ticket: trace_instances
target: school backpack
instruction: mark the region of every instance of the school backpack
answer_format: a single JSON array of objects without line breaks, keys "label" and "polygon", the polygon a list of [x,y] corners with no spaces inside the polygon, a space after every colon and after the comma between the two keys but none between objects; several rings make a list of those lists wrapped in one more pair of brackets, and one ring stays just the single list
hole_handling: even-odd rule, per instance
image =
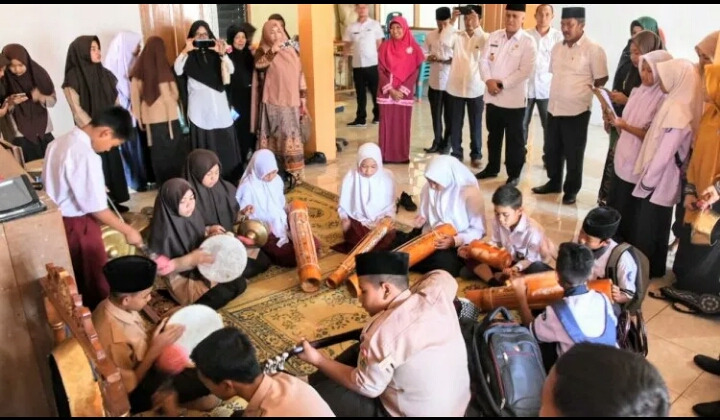
[{"label": "school backpack", "polygon": [[468,352],[468,366],[470,374],[472,397],[465,417],[537,417],[541,406],[542,390],[546,375],[539,346],[531,332],[525,327],[515,322],[507,309],[500,307],[489,314],[480,322],[463,318],[460,321]]},{"label": "school backpack", "polygon": [[618,325],[617,329],[618,345],[622,348],[642,355],[646,357],[648,353],[648,345],[646,329],[641,307],[648,290],[650,279],[649,259],[639,250],[628,243],[621,243],[614,248],[610,255],[606,268],[606,276],[612,280],[614,284],[618,285],[617,267],[620,259],[626,252],[633,258],[637,268],[637,272],[635,281],[636,291],[632,300],[624,305],[618,318]]}]

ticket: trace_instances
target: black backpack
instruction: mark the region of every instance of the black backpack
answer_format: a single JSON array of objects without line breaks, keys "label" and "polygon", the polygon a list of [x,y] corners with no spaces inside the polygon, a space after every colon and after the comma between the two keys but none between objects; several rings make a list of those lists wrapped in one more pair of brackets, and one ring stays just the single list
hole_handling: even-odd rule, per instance
[{"label": "black backpack", "polygon": [[541,353],[537,342],[529,330],[525,327],[515,322],[506,308],[498,308],[486,316],[482,322],[461,318],[460,322],[468,353],[468,361],[471,383],[472,399],[465,417],[537,417],[541,406],[542,390],[546,375]]},{"label": "black backpack", "polygon": [[618,317],[618,325],[617,329],[618,345],[622,348],[642,355],[646,357],[648,353],[648,346],[646,328],[641,308],[648,289],[650,279],[649,260],[640,250],[627,243],[620,243],[611,253],[606,268],[606,276],[612,280],[614,285],[618,285],[617,272],[617,267],[620,259],[626,252],[632,256],[637,268],[637,273],[635,281],[636,291],[632,300],[621,307],[621,311]]}]

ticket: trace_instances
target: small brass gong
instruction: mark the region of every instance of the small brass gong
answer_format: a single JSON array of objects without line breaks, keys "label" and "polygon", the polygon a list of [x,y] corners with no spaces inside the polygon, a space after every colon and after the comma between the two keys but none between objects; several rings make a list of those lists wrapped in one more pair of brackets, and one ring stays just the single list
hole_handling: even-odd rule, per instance
[{"label": "small brass gong", "polygon": [[246,237],[254,241],[255,245],[258,247],[262,247],[268,242],[269,232],[265,224],[257,220],[245,219],[247,220],[242,221],[237,225],[236,232],[238,235]]},{"label": "small brass gong", "polygon": [[692,223],[691,242],[696,245],[703,245],[710,246],[714,245],[717,239],[718,222],[720,221],[720,214],[710,210],[701,212]]}]

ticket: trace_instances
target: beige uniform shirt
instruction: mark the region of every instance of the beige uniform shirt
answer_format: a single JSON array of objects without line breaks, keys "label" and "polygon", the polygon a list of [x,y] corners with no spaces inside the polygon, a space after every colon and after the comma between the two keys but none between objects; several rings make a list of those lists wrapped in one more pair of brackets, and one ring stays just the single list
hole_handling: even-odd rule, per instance
[{"label": "beige uniform shirt", "polygon": [[353,379],[361,394],[371,398],[379,397],[386,410],[394,417],[438,417],[442,416],[463,417],[470,400],[470,384],[466,348],[453,302],[458,287],[456,280],[445,271],[436,270],[427,274],[425,278],[397,297],[386,310],[376,315],[364,329],[361,341],[358,366],[353,372]]},{"label": "beige uniform shirt", "polygon": [[92,319],[100,341],[109,358],[116,364],[121,374],[126,390],[133,390],[137,385],[134,370],[143,359],[148,349],[149,337],[142,319],[139,313],[126,311],[113,304],[106,298],[93,310]]},{"label": "beige uniform shirt", "polygon": [[274,375],[265,375],[257,390],[249,402],[242,417],[335,417],[329,406],[315,390],[310,385],[295,377],[284,373],[279,373]]}]

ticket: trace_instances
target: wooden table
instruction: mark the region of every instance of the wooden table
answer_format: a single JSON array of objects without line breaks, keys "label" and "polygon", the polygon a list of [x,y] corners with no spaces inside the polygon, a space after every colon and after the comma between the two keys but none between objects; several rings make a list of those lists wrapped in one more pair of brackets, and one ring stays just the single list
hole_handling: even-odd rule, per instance
[{"label": "wooden table", "polygon": [[[7,417],[11,416],[44,417],[56,415],[48,364],[48,356],[52,349],[52,334],[47,323],[39,280],[46,275],[45,264],[50,263],[67,268],[71,272],[72,266],[61,215],[56,204],[41,190],[38,194],[47,207],[46,211],[23,218],[0,224],[0,336],[2,340],[0,347],[0,416]],[[0,177],[8,178],[26,173],[5,149],[0,149]]]}]

